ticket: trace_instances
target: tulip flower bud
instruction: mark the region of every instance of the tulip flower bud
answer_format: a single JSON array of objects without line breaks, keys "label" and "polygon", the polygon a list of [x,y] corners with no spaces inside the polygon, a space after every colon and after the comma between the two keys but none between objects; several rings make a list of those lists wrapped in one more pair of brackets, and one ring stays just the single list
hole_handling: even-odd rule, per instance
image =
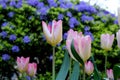
[{"label": "tulip flower bud", "polygon": [[102,48],[108,51],[109,50],[111,49],[114,39],[114,33],[113,35],[107,34],[102,34],[101,37],[101,48]]},{"label": "tulip flower bud", "polygon": [[21,73],[27,71],[29,61],[29,57],[25,58],[23,57],[19,58],[21,57],[17,57],[17,67],[18,69]]},{"label": "tulip flower bud", "polygon": [[113,71],[114,70],[110,69],[108,70],[107,71],[107,76],[110,80],[114,80]]},{"label": "tulip flower bud", "polygon": [[55,46],[62,41],[62,22],[60,19],[58,22],[54,20],[52,22],[52,26],[48,25],[43,21],[42,22],[43,31],[47,41],[50,45]]},{"label": "tulip flower bud", "polygon": [[117,43],[117,44],[120,49],[120,30],[116,33]]},{"label": "tulip flower bud", "polygon": [[85,72],[89,75],[91,75],[93,73],[94,67],[92,62],[90,61],[89,61],[85,63]]},{"label": "tulip flower bud", "polygon": [[35,76],[37,69],[37,64],[35,63],[29,63],[28,65],[27,74],[32,77]]}]

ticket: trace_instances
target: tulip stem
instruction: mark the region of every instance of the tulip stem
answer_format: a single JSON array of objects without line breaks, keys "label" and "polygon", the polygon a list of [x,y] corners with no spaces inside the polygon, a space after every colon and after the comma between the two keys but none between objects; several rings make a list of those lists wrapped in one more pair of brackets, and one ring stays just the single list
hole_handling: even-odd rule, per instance
[{"label": "tulip stem", "polygon": [[85,80],[85,65],[84,63],[83,70],[83,80]]},{"label": "tulip stem", "polygon": [[53,47],[53,54],[52,67],[52,80],[55,80],[55,47]]},{"label": "tulip stem", "polygon": [[69,76],[69,80],[71,76],[71,72],[72,60],[70,56],[70,65]]},{"label": "tulip stem", "polygon": [[[107,64],[107,55],[105,55],[105,74],[106,74]],[[107,76],[108,75],[106,75],[106,76]]]}]

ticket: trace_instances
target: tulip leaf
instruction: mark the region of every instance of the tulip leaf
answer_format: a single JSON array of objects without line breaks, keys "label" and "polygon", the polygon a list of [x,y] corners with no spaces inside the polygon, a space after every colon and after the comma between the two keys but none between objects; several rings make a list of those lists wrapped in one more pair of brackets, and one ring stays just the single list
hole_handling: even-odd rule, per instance
[{"label": "tulip leaf", "polygon": [[91,59],[94,66],[94,73],[93,77],[94,75],[94,80],[101,80],[98,69],[97,70],[97,65],[95,63],[93,55],[90,59]]},{"label": "tulip leaf", "polygon": [[56,78],[56,80],[65,80],[66,77],[68,73],[70,64],[70,59],[68,54],[66,50],[66,52],[64,58],[63,63],[58,74]]},{"label": "tulip leaf", "polygon": [[74,41],[72,41],[71,46],[71,50],[72,54],[78,62],[80,62],[83,66],[84,64],[84,63],[82,59],[80,57],[76,51],[74,47]]},{"label": "tulip leaf", "polygon": [[72,74],[71,73],[70,80],[78,80],[79,79],[80,71],[80,67],[79,63],[75,61]]},{"label": "tulip leaf", "polygon": [[113,71],[115,80],[117,80],[118,77],[120,77],[120,66],[119,65],[115,65],[113,68]]}]

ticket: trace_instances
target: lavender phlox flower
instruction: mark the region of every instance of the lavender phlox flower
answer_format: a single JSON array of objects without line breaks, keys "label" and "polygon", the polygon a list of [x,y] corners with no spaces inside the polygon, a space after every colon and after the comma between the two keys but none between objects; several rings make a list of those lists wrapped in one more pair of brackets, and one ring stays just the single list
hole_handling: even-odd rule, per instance
[{"label": "lavender phlox flower", "polygon": [[29,43],[31,41],[29,37],[30,36],[24,36],[23,41],[25,43]]},{"label": "lavender phlox flower", "polygon": [[94,20],[94,18],[90,16],[82,15],[81,20],[83,22],[90,21]]},{"label": "lavender phlox flower", "polygon": [[65,17],[64,16],[63,14],[59,14],[58,17],[59,20],[61,20]]},{"label": "lavender phlox flower", "polygon": [[4,27],[8,25],[10,23],[6,22],[3,22],[5,23],[2,23],[1,27]]},{"label": "lavender phlox flower", "polygon": [[67,35],[69,34],[65,33],[63,35],[63,39],[66,40],[67,39]]},{"label": "lavender phlox flower", "polygon": [[12,52],[19,52],[20,50],[18,46],[17,45],[13,45],[15,46],[12,46]]},{"label": "lavender phlox flower", "polygon": [[17,38],[15,34],[13,34],[9,36],[9,40],[12,41],[16,40],[16,38]]},{"label": "lavender phlox flower", "polygon": [[10,59],[10,55],[6,54],[3,54],[2,56],[2,60],[7,61]]},{"label": "lavender phlox flower", "polygon": [[12,18],[13,17],[15,13],[14,12],[10,12],[9,11],[8,16]]},{"label": "lavender phlox flower", "polygon": [[17,1],[17,2],[15,6],[17,8],[23,7],[22,6],[22,0],[21,0]]},{"label": "lavender phlox flower", "polygon": [[72,17],[72,13],[71,12],[67,12],[67,16],[70,17]]},{"label": "lavender phlox flower", "polygon": [[69,23],[70,28],[74,28],[74,26],[79,25],[79,24],[78,20],[74,17],[72,17],[70,18],[68,23]]},{"label": "lavender phlox flower", "polygon": [[7,38],[7,32],[6,31],[2,31],[0,34],[0,36],[4,39],[6,36]]},{"label": "lavender phlox flower", "polygon": [[36,7],[39,9],[43,7],[44,7],[44,3],[43,2],[39,2]]},{"label": "lavender phlox flower", "polygon": [[32,5],[30,6],[35,6],[39,4],[39,0],[27,0],[27,4]]}]

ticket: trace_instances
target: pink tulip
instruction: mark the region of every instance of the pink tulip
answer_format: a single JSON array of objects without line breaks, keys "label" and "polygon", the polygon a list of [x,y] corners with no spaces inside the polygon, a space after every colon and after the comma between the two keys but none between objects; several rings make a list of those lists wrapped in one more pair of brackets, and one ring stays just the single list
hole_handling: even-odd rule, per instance
[{"label": "pink tulip", "polygon": [[109,79],[114,80],[113,71],[114,70],[110,69],[108,70],[107,71],[107,76]]},{"label": "pink tulip", "polygon": [[93,73],[94,67],[92,62],[90,61],[89,61],[85,63],[85,72],[89,75],[91,75]]},{"label": "pink tulip", "polygon": [[55,46],[62,41],[62,22],[60,19],[58,22],[54,20],[52,22],[52,26],[48,25],[43,21],[42,22],[43,31],[47,41],[50,45]]},{"label": "pink tulip", "polygon": [[106,50],[110,50],[112,46],[114,39],[114,33],[113,35],[107,34],[102,34],[101,37],[101,48],[105,49]]},{"label": "pink tulip", "polygon": [[117,42],[119,49],[120,47],[120,30],[116,33]]},{"label": "pink tulip", "polygon": [[29,57],[25,58],[23,57],[19,58],[21,57],[17,57],[17,65],[18,69],[21,73],[27,71],[27,69],[29,61]]},{"label": "pink tulip", "polygon": [[35,63],[29,63],[28,65],[27,74],[30,76],[35,76],[37,69],[37,64]]},{"label": "pink tulip", "polygon": [[[71,57],[75,60],[76,60],[72,54],[71,49],[71,44],[72,40],[78,37],[81,37],[82,36],[82,32],[78,33],[77,31],[73,31],[71,28],[68,32],[68,34],[66,42],[66,47]],[[75,42],[74,45],[74,46],[76,50],[78,50],[77,47],[78,46]]]},{"label": "pink tulip", "polygon": [[85,63],[89,58],[91,55],[91,38],[88,34],[87,36],[78,37],[74,39],[74,43],[76,43],[78,45],[75,47],[78,54]]}]

